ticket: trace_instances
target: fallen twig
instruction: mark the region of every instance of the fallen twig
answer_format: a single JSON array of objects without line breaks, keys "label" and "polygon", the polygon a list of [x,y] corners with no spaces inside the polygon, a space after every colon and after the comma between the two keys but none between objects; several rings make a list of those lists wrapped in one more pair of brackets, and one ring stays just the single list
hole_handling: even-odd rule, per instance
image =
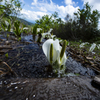
[{"label": "fallen twig", "polygon": [[11,69],[11,68],[6,62],[0,61],[0,64],[4,64],[9,68],[9,72],[10,72],[17,77],[19,76]]}]

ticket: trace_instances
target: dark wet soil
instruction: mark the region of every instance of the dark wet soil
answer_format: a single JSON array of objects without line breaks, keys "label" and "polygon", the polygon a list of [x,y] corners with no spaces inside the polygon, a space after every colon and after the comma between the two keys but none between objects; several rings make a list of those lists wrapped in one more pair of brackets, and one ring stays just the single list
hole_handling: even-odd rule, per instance
[{"label": "dark wet soil", "polygon": [[78,76],[72,76],[74,77],[58,78],[30,78],[14,78],[9,80],[5,80],[2,85],[1,83],[0,86],[0,100],[100,100],[100,91],[92,87],[91,83],[91,79],[86,77],[81,76],[77,77]]},{"label": "dark wet soil", "polygon": [[[11,50],[9,50],[3,54],[0,58],[3,62],[6,62],[16,75],[10,72],[8,67],[4,64],[1,64],[0,67],[3,71],[5,73],[1,73],[0,76],[0,100],[100,100],[100,93],[99,89],[94,88],[91,84],[92,81],[94,76],[98,74],[93,70],[91,68],[87,68],[80,63],[73,59],[72,58],[68,52],[66,50],[66,55],[70,56],[69,57],[66,63],[66,72],[68,75],[66,75],[66,77],[61,78],[57,78],[57,76],[53,73],[52,72],[52,68],[49,63],[42,50],[41,45],[43,44],[34,43],[31,38],[31,42],[27,44],[23,37],[24,45],[21,41],[17,43],[17,46],[15,45],[16,48],[14,48]],[[5,57],[5,54],[8,53],[8,57]],[[69,77],[69,72],[70,74],[70,76]],[[78,76],[76,75],[77,73],[78,75]]]},{"label": "dark wet soil", "polygon": [[5,61],[13,70],[18,76],[19,77],[38,77],[36,78],[43,77],[49,77],[49,73],[47,76],[47,67],[51,67],[44,54],[43,53],[42,49],[36,44],[31,44],[29,45],[24,47],[20,47],[16,49],[12,50],[9,51],[8,54],[9,55],[8,58],[5,58],[5,55],[2,56],[2,61]]},{"label": "dark wet soil", "polygon": [[[8,52],[8,57],[5,57],[5,55],[2,55],[1,60],[2,58],[2,61],[6,62],[11,68],[18,76],[19,77],[27,77],[32,78],[30,77],[39,78],[56,77],[58,77],[52,73],[52,68],[43,52],[41,46],[40,46],[36,43],[34,43],[23,47],[19,47],[15,49],[11,50],[8,51],[7,54]],[[71,73],[75,74],[84,75],[89,77],[94,76],[96,75],[95,71],[91,70],[93,69],[87,68],[81,65],[82,64],[75,61],[75,60],[70,57],[69,57],[66,63],[66,73]],[[1,68],[7,68],[7,66],[3,64],[2,64]]]}]

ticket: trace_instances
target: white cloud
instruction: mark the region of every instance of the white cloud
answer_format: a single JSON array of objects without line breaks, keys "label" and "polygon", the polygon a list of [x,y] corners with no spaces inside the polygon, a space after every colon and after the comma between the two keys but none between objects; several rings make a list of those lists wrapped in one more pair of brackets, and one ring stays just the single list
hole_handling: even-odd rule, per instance
[{"label": "white cloud", "polygon": [[33,0],[32,5],[36,5],[37,4],[37,0]]},{"label": "white cloud", "polygon": [[71,17],[73,17],[73,13],[76,12],[79,7],[76,7],[76,8],[71,5],[66,6],[65,7],[63,6],[57,6],[57,9],[58,7],[60,17],[64,18],[66,15],[66,14],[70,14]]},{"label": "white cloud", "polygon": [[38,8],[41,10],[39,11],[47,12],[46,8],[42,7]]},{"label": "white cloud", "polygon": [[96,10],[100,11],[100,0],[83,0],[84,4],[87,2],[89,2],[89,5],[93,6],[93,9],[98,9]]},{"label": "white cloud", "polygon": [[23,3],[24,3],[24,0],[19,0]]},{"label": "white cloud", "polygon": [[50,0],[50,3],[49,3],[45,0],[44,0],[40,2],[39,0],[39,2],[36,0],[35,0],[31,3],[33,7],[33,8],[37,10],[40,10],[41,6],[43,9],[47,9],[44,11],[55,11],[56,5],[51,1],[53,0]]},{"label": "white cloud", "polygon": [[44,15],[46,15],[46,13],[42,12],[37,11],[39,12],[35,11],[37,12],[33,11],[22,9],[21,14],[24,14],[20,17],[24,18],[23,17],[27,20],[32,21],[34,21],[38,19]]},{"label": "white cloud", "polygon": [[65,4],[67,5],[71,5],[76,3],[71,0],[65,0]]},{"label": "white cloud", "polygon": [[50,1],[50,3],[47,2],[47,0],[37,1],[39,0],[33,0],[32,4],[31,2],[31,7],[30,7],[33,11],[23,9],[21,12],[24,16],[25,17],[26,15],[26,19],[30,20],[34,20],[38,19],[44,15],[46,15],[47,14],[51,16],[51,14],[53,14],[56,10],[58,13],[60,18],[64,19],[67,14],[68,14],[72,15],[70,16],[73,17],[73,13],[76,12],[79,7],[74,7],[73,5],[69,5],[74,3],[70,0],[71,3],[68,5],[64,6],[60,6],[56,4],[51,0]]}]

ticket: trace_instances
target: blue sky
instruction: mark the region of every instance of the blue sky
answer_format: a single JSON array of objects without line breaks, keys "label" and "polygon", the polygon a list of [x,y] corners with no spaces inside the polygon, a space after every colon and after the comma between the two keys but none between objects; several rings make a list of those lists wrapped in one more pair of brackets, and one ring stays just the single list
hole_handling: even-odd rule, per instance
[{"label": "blue sky", "polygon": [[87,2],[89,2],[89,6],[90,5],[94,7],[91,9],[96,9],[100,11],[100,6],[99,8],[100,4],[100,0],[20,0],[24,5],[22,8],[21,14],[23,15],[21,17],[25,19],[30,22],[35,22],[35,20],[36,20],[42,17],[42,16],[47,14],[51,16],[55,11],[57,11],[59,15],[59,17],[63,19],[63,21],[65,17],[67,14],[71,14],[70,15],[73,19],[73,14],[75,11],[76,13],[79,8],[82,9],[84,4]]}]

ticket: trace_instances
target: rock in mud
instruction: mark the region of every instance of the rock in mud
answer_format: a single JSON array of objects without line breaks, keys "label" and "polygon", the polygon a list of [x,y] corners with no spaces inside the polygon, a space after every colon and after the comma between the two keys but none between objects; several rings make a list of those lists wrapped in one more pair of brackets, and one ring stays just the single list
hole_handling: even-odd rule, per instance
[{"label": "rock in mud", "polygon": [[92,81],[92,85],[96,88],[100,90],[100,75],[97,75],[97,77],[96,75]]}]

